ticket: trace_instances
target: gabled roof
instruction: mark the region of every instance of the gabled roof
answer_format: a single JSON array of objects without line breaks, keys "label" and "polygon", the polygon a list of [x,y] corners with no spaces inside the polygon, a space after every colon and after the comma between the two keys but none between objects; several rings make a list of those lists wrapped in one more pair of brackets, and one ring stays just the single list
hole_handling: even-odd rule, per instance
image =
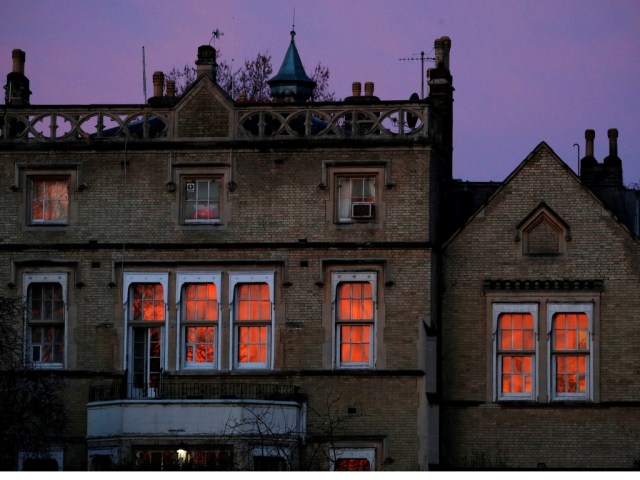
[{"label": "gabled roof", "polygon": [[560,167],[565,170],[570,177],[576,182],[599,204],[604,208],[619,225],[630,233],[633,238],[638,239],[629,227],[622,221],[615,214],[590,188],[585,185],[575,173],[553,150],[546,142],[542,141],[529,154],[512,172],[488,198],[462,225],[459,229],[452,233],[450,237],[443,243],[443,249],[449,244],[484,210],[486,206],[492,203],[510,183],[535,157],[544,152],[549,153],[552,159],[557,162]]}]

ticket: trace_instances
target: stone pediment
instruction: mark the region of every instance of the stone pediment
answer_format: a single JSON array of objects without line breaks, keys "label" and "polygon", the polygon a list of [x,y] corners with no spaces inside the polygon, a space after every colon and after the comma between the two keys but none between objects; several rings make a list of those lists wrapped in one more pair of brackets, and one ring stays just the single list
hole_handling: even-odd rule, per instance
[{"label": "stone pediment", "polygon": [[233,108],[232,101],[207,77],[203,75],[188,89],[180,100],[175,110],[176,118],[175,122],[177,138],[218,138],[227,139],[232,136],[231,131]]},{"label": "stone pediment", "polygon": [[569,225],[561,219],[554,211],[543,202],[541,202],[516,228],[516,241],[520,242],[521,246],[521,255],[525,257],[563,257],[567,255],[566,243],[571,240]]}]

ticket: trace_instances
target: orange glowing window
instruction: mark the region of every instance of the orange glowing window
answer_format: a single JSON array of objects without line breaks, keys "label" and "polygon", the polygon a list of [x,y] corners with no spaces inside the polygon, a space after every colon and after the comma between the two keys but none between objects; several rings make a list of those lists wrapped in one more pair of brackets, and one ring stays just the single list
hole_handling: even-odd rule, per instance
[{"label": "orange glowing window", "polygon": [[183,317],[185,324],[185,331],[184,358],[186,366],[212,366],[215,362],[215,353],[217,338],[218,304],[216,283],[193,283],[185,285],[183,299]]},{"label": "orange glowing window", "polygon": [[346,282],[338,285],[337,306],[337,312],[336,319],[339,351],[338,356],[339,364],[343,366],[370,366],[372,361],[372,336],[374,320],[374,304],[372,283],[366,282]]},{"label": "orange glowing window", "polygon": [[498,344],[499,390],[501,396],[531,396],[533,391],[535,350],[534,319],[532,313],[501,313],[498,318]]},{"label": "orange glowing window", "polygon": [[69,204],[68,179],[32,179],[31,184],[31,223],[66,223],[68,220],[68,208]]},{"label": "orange glowing window", "polygon": [[194,321],[208,321],[213,322],[218,320],[218,304],[216,286],[213,282],[206,284],[188,284],[185,288],[185,308],[184,319],[189,322]]},{"label": "orange glowing window", "polygon": [[269,286],[267,283],[244,283],[236,285],[236,317],[235,315],[237,340],[236,357],[236,364],[243,365],[266,366],[268,362],[269,340],[272,311]]},{"label": "orange glowing window", "polygon": [[185,182],[185,203],[184,208],[185,222],[190,223],[204,223],[216,221],[220,219],[220,181],[217,179],[201,179],[187,179]]},{"label": "orange glowing window", "polygon": [[336,466],[335,470],[340,471],[371,471],[371,466],[369,460],[365,458],[341,458],[336,461]]},{"label": "orange glowing window", "polygon": [[560,396],[585,395],[588,389],[589,373],[589,321],[586,313],[558,313],[553,316],[552,347],[552,360],[555,378],[555,394]]},{"label": "orange glowing window", "polygon": [[160,284],[134,284],[132,287],[132,315],[131,317],[133,321],[164,321],[165,317],[165,305],[163,293],[163,286]]}]

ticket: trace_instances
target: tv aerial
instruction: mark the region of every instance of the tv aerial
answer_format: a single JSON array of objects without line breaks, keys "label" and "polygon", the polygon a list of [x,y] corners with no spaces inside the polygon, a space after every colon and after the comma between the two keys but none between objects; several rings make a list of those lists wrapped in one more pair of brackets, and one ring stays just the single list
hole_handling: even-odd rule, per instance
[{"label": "tv aerial", "polygon": [[399,58],[400,61],[421,61],[421,98],[424,98],[424,83],[425,73],[424,64],[425,60],[435,60],[435,58],[425,56],[425,52],[421,50],[420,54],[413,54],[409,57]]}]

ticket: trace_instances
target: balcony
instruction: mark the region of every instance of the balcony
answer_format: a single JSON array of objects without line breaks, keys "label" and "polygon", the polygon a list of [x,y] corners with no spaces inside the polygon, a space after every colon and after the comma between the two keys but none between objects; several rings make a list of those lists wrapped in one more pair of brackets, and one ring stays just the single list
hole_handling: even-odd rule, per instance
[{"label": "balcony", "polygon": [[118,383],[94,386],[89,387],[89,403],[122,400],[231,400],[237,399],[250,400],[287,401],[300,402],[304,400],[299,387],[292,385],[244,383],[185,383],[163,380],[156,386]]},{"label": "balcony", "polygon": [[287,385],[240,383],[218,384],[165,382],[155,388],[146,388],[125,384],[94,386],[90,388],[90,398],[87,407],[87,439],[91,441],[106,439],[142,439],[165,437],[177,439],[208,438],[215,436],[244,436],[267,432],[272,435],[301,438],[306,430],[306,419],[304,397],[297,386]]}]

